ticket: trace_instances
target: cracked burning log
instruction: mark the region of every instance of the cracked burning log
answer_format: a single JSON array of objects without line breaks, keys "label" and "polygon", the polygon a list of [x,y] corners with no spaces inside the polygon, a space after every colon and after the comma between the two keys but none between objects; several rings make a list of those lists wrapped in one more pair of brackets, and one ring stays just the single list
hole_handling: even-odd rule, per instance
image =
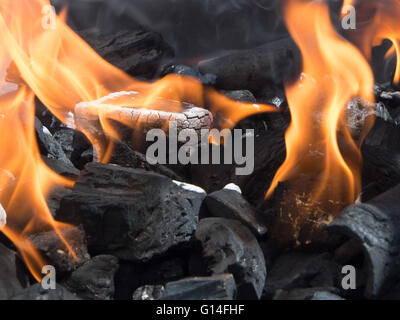
[{"label": "cracked burning log", "polygon": [[400,222],[400,184],[366,203],[353,205],[347,208],[342,212],[332,221],[328,227],[330,231],[340,233],[356,240],[363,251],[365,256],[365,262],[368,276],[364,295],[368,298],[375,298],[380,296],[399,280],[400,254],[400,237],[398,233]]},{"label": "cracked burning log", "polygon": [[[177,133],[187,129],[195,130],[200,135],[201,129],[210,129],[212,121],[212,114],[208,110],[197,107],[193,104],[160,98],[156,98],[151,105],[151,109],[138,106],[133,107],[129,107],[138,95],[138,92],[122,92],[112,94],[96,101],[79,103],[75,109],[75,123],[77,128],[83,130],[93,138],[94,145],[98,147],[104,145],[106,135],[104,132],[104,124],[110,121],[117,127],[122,136],[122,140],[131,145],[134,143],[132,137],[137,133],[139,137],[135,136],[135,141],[145,141],[139,136],[152,129],[166,129],[169,123],[173,123],[176,125]],[[114,132],[114,130],[107,130],[108,136]],[[117,103],[126,107],[115,106]],[[125,129],[129,126],[129,130]]]}]

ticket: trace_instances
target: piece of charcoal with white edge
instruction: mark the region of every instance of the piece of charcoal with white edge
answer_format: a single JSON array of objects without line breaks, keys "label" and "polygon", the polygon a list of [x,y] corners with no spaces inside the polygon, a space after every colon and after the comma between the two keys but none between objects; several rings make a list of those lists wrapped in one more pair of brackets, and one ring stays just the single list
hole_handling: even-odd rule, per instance
[{"label": "piece of charcoal with white edge", "polygon": [[137,261],[147,261],[155,256],[162,255],[170,249],[177,246],[184,246],[189,244],[196,229],[201,202],[205,196],[205,192],[184,187],[165,176],[139,169],[133,169],[96,163],[91,163],[86,166],[75,185],[72,193],[64,197],[57,212],[57,220],[83,226],[87,236],[89,250],[93,252],[112,254],[122,259]]}]

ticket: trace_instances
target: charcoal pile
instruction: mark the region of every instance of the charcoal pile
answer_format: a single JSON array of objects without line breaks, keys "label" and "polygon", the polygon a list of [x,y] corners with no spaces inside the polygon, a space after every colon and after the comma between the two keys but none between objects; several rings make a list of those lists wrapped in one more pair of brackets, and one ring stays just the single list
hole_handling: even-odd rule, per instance
[{"label": "charcoal pile", "polygon": [[[305,172],[275,181],[276,175],[293,153],[287,138],[294,122],[293,98],[290,94],[294,87],[301,87],[295,79],[319,84],[302,73],[304,62],[299,47],[279,20],[272,25],[264,25],[272,39],[262,41],[252,39],[236,45],[230,40],[223,49],[214,47],[207,52],[202,40],[204,25],[195,44],[202,54],[194,55],[194,47],[184,51],[183,44],[190,45],[185,39],[175,44],[158,24],[153,30],[141,19],[134,20],[128,8],[123,14],[102,0],[93,0],[80,5],[75,1],[51,1],[59,11],[65,3],[71,3],[69,24],[101,57],[130,76],[151,82],[172,74],[189,78],[205,88],[201,95],[202,106],[190,101],[182,101],[187,110],[177,114],[184,115],[182,132],[191,129],[220,129],[221,114],[214,112],[206,93],[216,92],[239,107],[270,105],[274,112],[254,112],[234,121],[230,129],[250,129],[254,144],[253,171],[248,175],[237,175],[237,169],[242,165],[232,162],[216,164],[198,163],[153,163],[146,154],[147,142],[134,140],[131,135],[115,138],[106,132],[101,138],[112,142],[105,161],[81,127],[61,121],[37,97],[32,129],[41,161],[52,171],[71,183],[53,188],[46,193],[47,213],[62,227],[31,232],[25,237],[47,265],[54,269],[55,276],[41,283],[29,271],[35,267],[24,264],[24,254],[9,235],[0,237],[0,299],[27,300],[318,300],[400,299],[400,119],[400,89],[395,82],[375,82],[373,102],[352,95],[336,128],[339,153],[350,154],[354,145],[361,150],[354,161],[361,168],[354,176],[362,185],[350,204],[334,199],[312,201],[310,193],[316,181],[325,181],[322,174],[323,152],[310,143],[310,155],[299,157],[295,167],[306,158]],[[260,13],[245,1],[226,1],[226,21],[231,22],[241,9],[256,19]],[[167,121],[155,112],[148,117],[133,130],[143,131],[140,140],[151,127],[163,128]],[[0,230],[8,225],[9,214],[0,203]],[[248,1],[270,14],[276,10],[275,5],[265,7],[265,1]],[[92,25],[100,17],[118,21],[110,29],[101,24]],[[8,188],[15,183],[11,173],[0,168],[0,182],[9,178]],[[95,120],[97,131],[107,127],[114,119],[104,121],[99,114]],[[214,7],[214,15],[220,17],[225,12],[212,1]],[[97,10],[80,22],[82,12],[90,12],[94,5]],[[14,84],[22,80],[14,74],[7,79]],[[197,141],[193,150],[200,151],[203,143]],[[222,143],[221,155],[231,152]],[[265,196],[275,182],[277,182],[271,195]],[[309,114],[308,118],[319,118],[320,114]],[[223,34],[227,26],[218,25]],[[341,1],[327,1],[334,6]],[[365,133],[366,122],[372,124]],[[246,133],[241,136],[243,142],[248,137]],[[346,121],[349,131],[341,126]]]}]

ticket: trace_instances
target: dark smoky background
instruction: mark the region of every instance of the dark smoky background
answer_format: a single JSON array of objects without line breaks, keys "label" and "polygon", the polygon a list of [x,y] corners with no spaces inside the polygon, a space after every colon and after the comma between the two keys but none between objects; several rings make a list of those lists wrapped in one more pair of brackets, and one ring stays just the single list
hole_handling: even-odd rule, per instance
[{"label": "dark smoky background", "polygon": [[[282,0],[111,0],[51,0],[58,10],[67,5],[69,10],[69,24],[78,31],[95,28],[105,35],[114,33],[122,29],[130,29],[142,26],[161,34],[168,44],[173,47],[178,58],[189,58],[212,55],[222,51],[249,48],[255,47],[264,43],[280,39],[287,36],[281,13]],[[331,5],[337,9],[343,0],[330,0]]]},{"label": "dark smoky background", "polygon": [[[285,27],[281,11],[285,0],[50,0],[58,12],[64,8],[68,8],[68,23],[72,28],[80,33],[85,32],[94,32],[101,37],[111,36],[123,31],[131,31],[142,28],[159,33],[174,52],[174,62],[189,65],[196,65],[200,61],[229,54],[240,50],[256,48],[265,45],[274,46],[274,42],[281,47],[280,40],[290,38]],[[332,16],[332,21],[342,35],[358,47],[364,29],[373,18],[378,4],[382,5],[385,0],[357,0],[357,30],[342,30],[339,18],[343,0],[325,0],[330,5]],[[384,56],[390,46],[387,42],[372,51],[372,67],[378,82],[388,82],[395,67],[395,59],[385,60]]]}]

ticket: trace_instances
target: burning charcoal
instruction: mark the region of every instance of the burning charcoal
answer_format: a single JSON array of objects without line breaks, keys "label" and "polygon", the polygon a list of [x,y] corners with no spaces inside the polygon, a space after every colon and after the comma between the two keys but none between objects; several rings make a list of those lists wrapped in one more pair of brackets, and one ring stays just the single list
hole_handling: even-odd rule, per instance
[{"label": "burning charcoal", "polygon": [[44,289],[41,283],[36,283],[35,285],[31,286],[24,290],[11,297],[10,300],[81,300],[77,296],[70,292],[60,284],[56,284],[56,289]]},{"label": "burning charcoal", "polygon": [[344,300],[339,294],[338,290],[334,288],[306,288],[304,289],[295,289],[287,291],[288,290],[278,290],[273,298],[275,300]]},{"label": "burning charcoal", "polygon": [[5,226],[7,222],[7,215],[2,205],[0,203],[0,230],[5,227]]},{"label": "burning charcoal", "polygon": [[56,173],[62,176],[73,178],[76,178],[79,174],[79,170],[74,167],[71,162],[65,162],[61,160],[53,159],[42,156],[42,160],[46,163],[46,165]]},{"label": "burning charcoal", "polygon": [[99,255],[88,261],[72,273],[71,276],[62,284],[68,289],[83,299],[98,300],[109,300],[113,298],[114,294],[114,275],[118,268],[118,260],[116,257],[109,255]]},{"label": "burning charcoal", "polygon": [[24,272],[24,268],[16,253],[12,251],[0,243],[0,300],[4,300],[9,298],[11,296],[20,291],[27,286],[28,280],[27,276]]},{"label": "burning charcoal", "polygon": [[294,252],[285,254],[277,258],[271,268],[265,284],[265,296],[269,298],[273,297],[279,289],[284,290],[289,290],[297,288],[320,287],[334,287],[339,283],[340,275],[340,269],[338,265],[330,260],[329,254],[323,254],[319,255],[299,253]]},{"label": "burning charcoal", "polygon": [[394,122],[389,112],[383,103],[374,103],[368,102],[358,98],[354,98],[348,103],[346,108],[347,118],[347,124],[353,135],[353,136],[357,137],[361,134],[364,127],[368,118],[372,116],[375,116],[387,122]]},{"label": "burning charcoal", "polygon": [[256,101],[256,99],[252,93],[248,90],[238,90],[228,91],[225,90],[221,91],[222,94],[231,99],[237,101],[253,103],[257,102]]},{"label": "burning charcoal", "polygon": [[196,238],[202,243],[203,251],[203,258],[205,259],[209,272],[214,275],[232,272],[236,281],[239,299],[249,299],[260,298],[264,286],[266,275],[266,271],[263,253],[254,236],[249,230],[238,221],[220,218],[207,218],[200,221],[196,234]]},{"label": "burning charcoal", "polygon": [[162,254],[174,246],[187,244],[196,228],[198,219],[199,207],[194,200],[198,198],[200,194],[182,189],[165,176],[137,169],[124,168],[114,165],[107,165],[96,163],[89,163],[82,172],[71,194],[66,196],[62,201],[56,219],[75,224],[82,224],[88,237],[88,243],[91,250],[99,252],[112,254],[122,259],[138,261],[146,261],[156,255]]},{"label": "burning charcoal", "polygon": [[230,190],[224,189],[223,190],[217,191],[207,196],[205,200],[208,210],[214,217],[218,217],[238,220],[248,227],[256,236],[266,235],[267,229],[259,215],[256,211],[243,197],[239,192]]},{"label": "burning charcoal", "polygon": [[400,92],[398,91],[388,91],[380,90],[377,94],[379,100],[381,100],[386,104],[394,108],[399,106],[400,104]]},{"label": "burning charcoal", "polygon": [[137,151],[133,150],[130,146],[122,142],[119,143],[117,142],[114,147],[112,154],[108,162],[114,164],[124,167],[139,169],[143,169],[147,171],[150,171],[164,175],[172,179],[177,180],[185,180],[172,170],[165,166],[158,164],[152,165],[147,162],[146,156]]},{"label": "burning charcoal", "polygon": [[394,283],[399,280],[400,254],[400,241],[397,232],[400,221],[400,209],[399,205],[400,189],[400,184],[375,198],[365,203],[353,205],[347,208],[337,216],[329,226],[332,232],[338,232],[346,235],[356,240],[363,249],[367,271],[367,281],[365,291],[365,296],[369,298],[381,296]]},{"label": "burning charcoal", "polygon": [[221,274],[208,277],[198,277],[188,278],[173,282],[169,282],[164,286],[145,286],[137,289],[133,296],[133,300],[234,300],[236,290],[235,281],[232,274]]},{"label": "burning charcoal", "polygon": [[73,145],[75,130],[70,128],[64,127],[66,128],[61,128],[53,133],[53,136],[58,143],[59,143],[63,150],[66,156],[71,160],[72,154],[74,150]]},{"label": "burning charcoal", "polygon": [[[128,97],[134,100],[138,93],[136,92],[117,92],[109,95],[98,100],[89,102],[82,102],[76,105],[75,114],[76,124],[78,128],[91,133],[94,139],[98,139],[94,143],[101,144],[105,138],[99,119],[99,114],[108,119],[120,123],[120,125],[115,124],[123,137],[124,142],[128,144],[132,144],[132,133],[136,132],[131,128],[136,128],[140,129],[140,135],[150,130],[155,128],[164,129],[168,123],[174,122],[178,133],[186,129],[192,129],[197,131],[200,136],[200,129],[209,129],[212,123],[213,117],[210,111],[195,106],[189,103],[181,103],[176,101],[160,98],[156,99],[152,105],[154,109],[139,108],[117,107],[115,106],[121,98],[121,105]],[[180,108],[182,104],[182,112],[176,112],[162,111],[172,107]],[[110,107],[110,101],[113,101],[114,106]]]},{"label": "burning charcoal", "polygon": [[272,85],[279,85],[296,74],[300,65],[299,53],[293,41],[289,38],[284,39],[272,42],[254,49],[238,51],[224,56],[201,62],[198,67],[202,73],[209,73],[217,75],[217,87],[227,90],[235,90],[248,89],[254,92],[259,91],[266,82]]},{"label": "burning charcoal", "polygon": [[99,55],[112,64],[129,74],[136,77],[153,78],[164,60],[169,59],[174,56],[172,48],[167,45],[159,34],[141,29],[133,31],[121,31],[108,36],[98,34],[95,35],[88,32],[80,32],[80,34]]},{"label": "burning charcoal", "polygon": [[59,208],[62,198],[71,193],[72,191],[73,190],[62,187],[56,187],[58,188],[53,188],[49,193],[46,198],[46,202],[50,211],[54,217]]},{"label": "burning charcoal", "polygon": [[362,200],[365,202],[393,187],[399,183],[400,179],[400,127],[394,124],[386,122],[381,119],[376,119],[374,126],[365,139],[362,149],[363,163],[362,177],[363,187]]},{"label": "burning charcoal", "polygon": [[55,231],[51,231],[34,234],[29,237],[34,247],[41,252],[48,262],[56,268],[56,271],[62,275],[72,271],[90,259],[85,242],[85,237],[83,233],[80,229],[74,227],[72,228],[65,228],[59,231],[63,237],[68,243],[76,255],[75,258]]},{"label": "burning charcoal", "polygon": [[59,143],[56,141],[48,129],[44,127],[38,118],[35,118],[35,129],[41,154],[49,158],[59,160],[64,162],[72,167],[74,166],[69,159],[68,159]]},{"label": "burning charcoal", "polygon": [[[234,181],[241,187],[244,196],[248,201],[254,205],[257,205],[264,202],[264,197],[269,185],[272,181],[274,174],[284,160],[286,155],[284,135],[285,126],[281,126],[281,129],[277,130],[271,130],[255,137],[255,147],[254,154],[256,155],[254,165],[254,172],[248,176],[235,177]],[[260,177],[264,177],[261,180]]]},{"label": "burning charcoal", "polygon": [[203,85],[207,85],[214,86],[216,81],[216,76],[212,74],[202,74],[198,69],[198,68],[186,66],[184,65],[171,65],[166,68],[166,69],[162,74],[164,75],[172,73],[186,76],[193,77],[199,80]]},{"label": "burning charcoal", "polygon": [[86,164],[94,160],[94,150],[93,146],[88,139],[83,133],[79,131],[74,132],[72,147],[71,160],[77,169],[83,169]]}]

